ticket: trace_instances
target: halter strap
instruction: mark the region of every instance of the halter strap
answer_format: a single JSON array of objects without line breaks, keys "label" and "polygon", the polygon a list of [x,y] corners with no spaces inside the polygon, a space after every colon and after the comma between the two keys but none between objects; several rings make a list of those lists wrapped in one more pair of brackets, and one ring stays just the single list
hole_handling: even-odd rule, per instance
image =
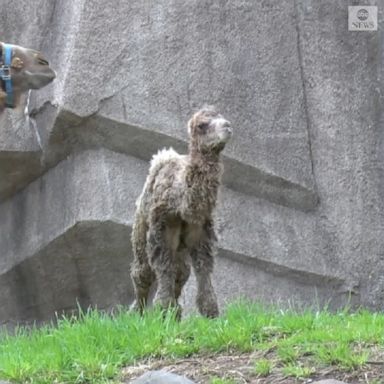
[{"label": "halter strap", "polygon": [[6,99],[6,107],[10,108],[14,108],[14,101],[12,81],[11,74],[12,50],[11,45],[7,44],[3,44],[3,51],[4,61],[0,68],[0,77],[3,81],[5,85]]}]

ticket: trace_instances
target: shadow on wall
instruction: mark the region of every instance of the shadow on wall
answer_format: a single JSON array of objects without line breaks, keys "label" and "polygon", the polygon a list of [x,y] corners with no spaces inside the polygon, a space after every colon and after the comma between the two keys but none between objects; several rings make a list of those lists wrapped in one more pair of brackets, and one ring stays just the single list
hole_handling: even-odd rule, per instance
[{"label": "shadow on wall", "polygon": [[0,321],[10,321],[15,320],[22,322],[44,321],[52,319],[53,313],[72,312],[76,307],[76,299],[82,308],[86,309],[92,304],[97,303],[97,307],[101,309],[109,309],[115,302],[127,306],[133,299],[133,290],[129,274],[131,258],[130,232],[126,226],[111,222],[81,222],[73,227],[61,237],[57,238],[45,248],[1,275],[0,286],[0,306],[2,314]]}]

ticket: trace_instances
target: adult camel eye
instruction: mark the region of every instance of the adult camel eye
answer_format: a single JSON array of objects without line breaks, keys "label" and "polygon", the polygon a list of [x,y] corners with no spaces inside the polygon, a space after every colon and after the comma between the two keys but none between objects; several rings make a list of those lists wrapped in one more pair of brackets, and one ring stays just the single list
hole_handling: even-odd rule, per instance
[{"label": "adult camel eye", "polygon": [[49,62],[44,59],[39,57],[38,59],[38,63],[42,65],[47,65],[48,67],[49,63]]}]

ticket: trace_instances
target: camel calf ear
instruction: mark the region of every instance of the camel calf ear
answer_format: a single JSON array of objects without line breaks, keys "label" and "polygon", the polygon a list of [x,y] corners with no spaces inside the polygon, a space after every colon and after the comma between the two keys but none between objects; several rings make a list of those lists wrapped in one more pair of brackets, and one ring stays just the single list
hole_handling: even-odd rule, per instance
[{"label": "camel calf ear", "polygon": [[20,69],[22,68],[24,64],[22,60],[20,58],[16,57],[12,59],[11,67],[16,69]]}]

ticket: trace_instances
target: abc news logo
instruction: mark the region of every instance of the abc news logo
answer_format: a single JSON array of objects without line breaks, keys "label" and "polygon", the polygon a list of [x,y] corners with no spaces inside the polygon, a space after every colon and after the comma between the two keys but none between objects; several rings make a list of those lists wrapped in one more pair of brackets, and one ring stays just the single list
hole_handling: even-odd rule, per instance
[{"label": "abc news logo", "polygon": [[348,29],[351,31],[377,31],[377,6],[348,6]]}]

